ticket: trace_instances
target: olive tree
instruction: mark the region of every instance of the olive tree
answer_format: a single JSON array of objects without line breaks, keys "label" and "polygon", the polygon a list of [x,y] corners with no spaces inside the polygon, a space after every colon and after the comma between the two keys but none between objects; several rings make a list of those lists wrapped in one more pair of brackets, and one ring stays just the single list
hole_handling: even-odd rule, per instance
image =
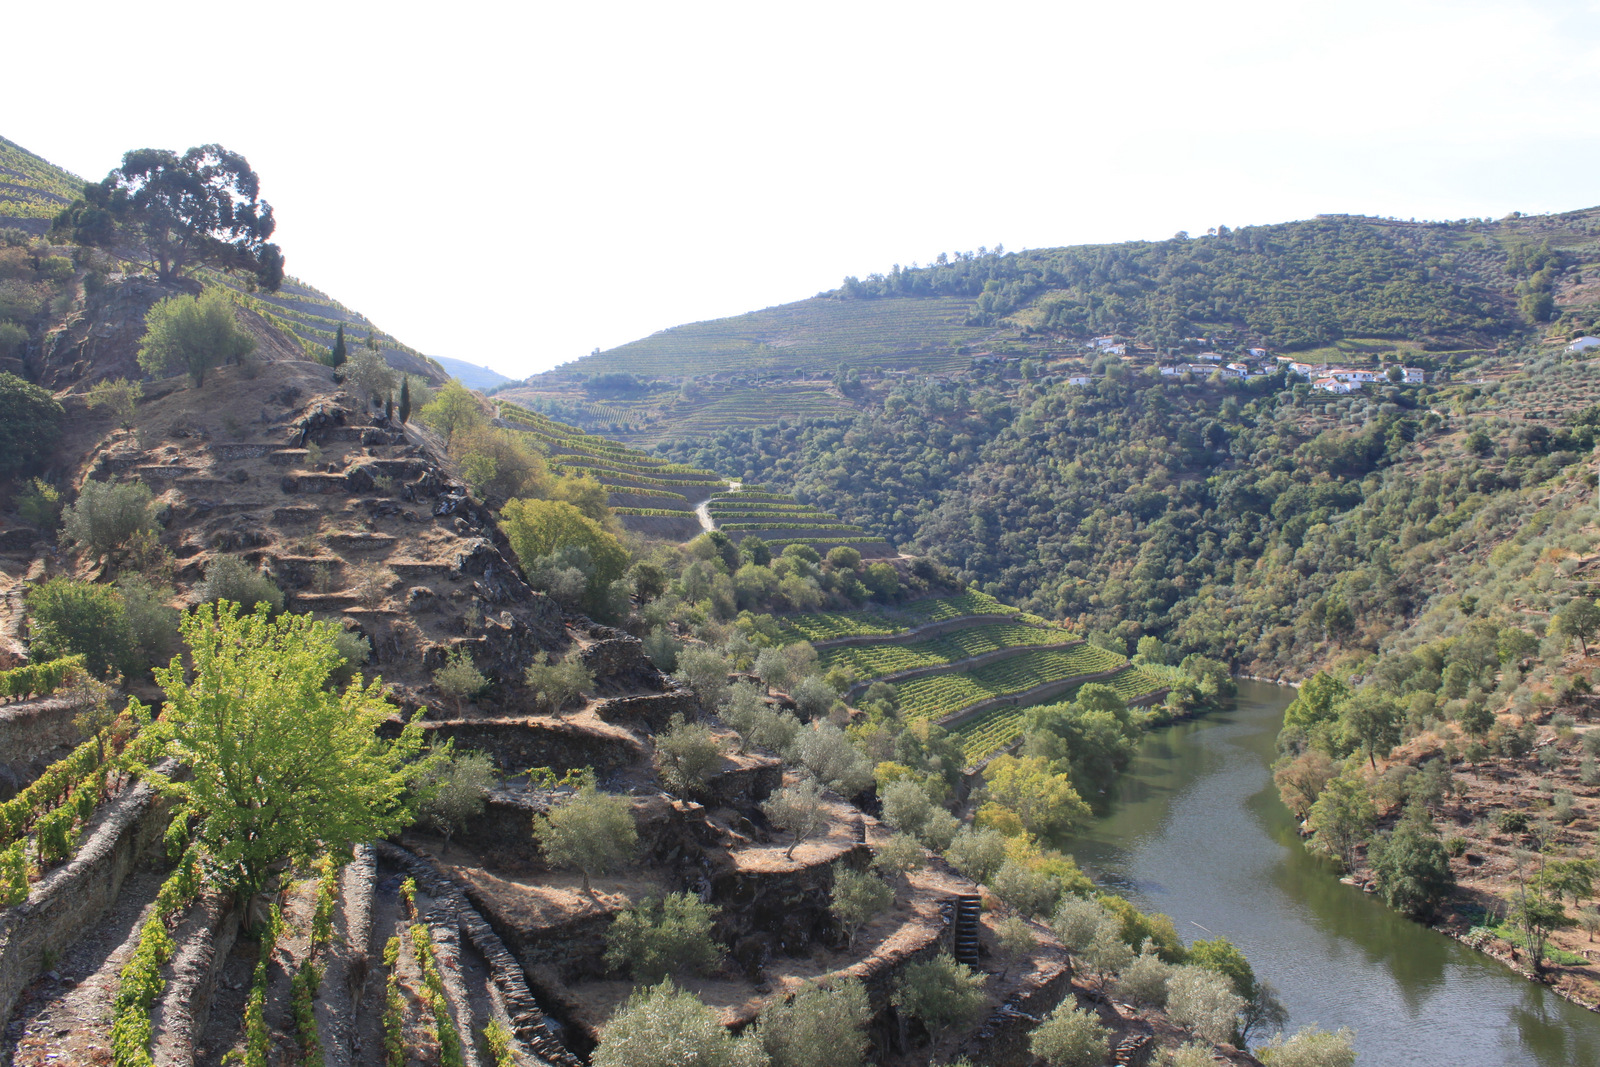
[{"label": "olive tree", "polygon": [[533,833],[547,862],[554,867],[574,868],[581,872],[583,891],[592,897],[591,876],[605,874],[626,864],[633,856],[637,843],[637,831],[630,804],[624,797],[600,793],[592,783],[586,783],[571,799],[534,818]]},{"label": "olive tree", "polygon": [[897,1008],[922,1022],[935,1042],[946,1029],[975,1021],[988,1003],[982,986],[986,976],[958,962],[949,953],[941,953],[935,959],[909,964],[897,979],[891,1001]]},{"label": "olive tree", "polygon": [[157,302],[146,315],[146,331],[140,342],[138,361],[141,368],[156,378],[186,371],[196,389],[202,387],[208,370],[245,357],[255,350],[255,339],[239,327],[231,298],[223,288],[211,287],[198,296],[172,296]]},{"label": "olive tree", "polygon": [[464,829],[484,812],[487,793],[497,784],[498,778],[493,760],[487,753],[473,750],[458,752],[446,747],[416,781],[415,788],[421,798],[418,810],[420,821],[440,833],[444,840],[444,850],[448,851],[452,836]]},{"label": "olive tree", "polygon": [[1075,1000],[1070,998],[1055,1009],[1030,1035],[1030,1050],[1050,1067],[1098,1067],[1105,1063],[1110,1051],[1107,1030],[1094,1012],[1077,1007]]},{"label": "olive tree", "polygon": [[792,834],[793,838],[785,853],[785,858],[792,860],[795,849],[804,841],[828,826],[827,809],[821,797],[821,789],[815,779],[804,777],[793,785],[781,788],[773,793],[762,805],[762,811],[773,826]]},{"label": "olive tree", "polygon": [[862,1067],[868,1047],[866,1028],[872,1013],[864,985],[857,977],[843,977],[826,984],[811,984],[790,998],[775,1000],[763,1008],[753,1032],[762,1044],[774,1067]]},{"label": "olive tree", "polygon": [[605,1025],[592,1058],[593,1067],[767,1067],[769,1061],[754,1033],[735,1038],[721,1022],[718,1013],[690,992],[679,990],[669,980],[635,991]]},{"label": "olive tree", "polygon": [[846,929],[849,948],[853,949],[854,939],[860,928],[887,909],[893,903],[893,894],[889,887],[874,874],[855,871],[844,866],[836,869],[829,909]]},{"label": "olive tree", "polygon": [[668,730],[655,738],[654,765],[664,783],[677,794],[692,795],[702,793],[712,775],[718,770],[724,760],[721,741],[703,724],[686,722],[682,714],[673,714]]},{"label": "olive tree", "polygon": [[647,898],[617,914],[606,935],[605,963],[614,970],[626,967],[637,981],[653,982],[669,974],[687,971],[706,974],[720,962],[723,953],[711,936],[717,910],[686,891],[659,898]]}]

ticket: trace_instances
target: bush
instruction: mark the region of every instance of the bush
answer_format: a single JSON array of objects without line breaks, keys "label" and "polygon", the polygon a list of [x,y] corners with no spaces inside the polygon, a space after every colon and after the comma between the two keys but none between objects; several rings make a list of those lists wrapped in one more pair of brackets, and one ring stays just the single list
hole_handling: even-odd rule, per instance
[{"label": "bush", "polygon": [[664,627],[656,627],[643,639],[643,649],[646,655],[659,670],[668,673],[676,671],[678,667],[678,657],[684,645]]},{"label": "bush", "polygon": [[17,511],[23,521],[47,531],[55,530],[59,526],[64,503],[58,488],[36,477],[29,485],[17,494]]},{"label": "bush", "polygon": [[722,1023],[717,1012],[704,1004],[692,993],[678,990],[668,979],[658,985],[635,991],[605,1025],[591,1062],[594,1067],[765,1067],[768,1061],[754,1033],[735,1039]]},{"label": "bush", "polygon": [[537,700],[551,712],[557,714],[574,699],[593,689],[595,682],[593,673],[576,654],[570,654],[557,663],[550,663],[546,652],[539,652],[535,658],[535,662],[526,669],[523,679]]},{"label": "bush", "polygon": [[1354,1032],[1348,1028],[1329,1033],[1311,1026],[1286,1039],[1281,1032],[1270,1043],[1255,1050],[1258,1058],[1269,1067],[1354,1067],[1356,1056],[1354,1045]]},{"label": "bush", "polygon": [[709,779],[720,767],[723,761],[722,745],[706,725],[687,723],[681,714],[673,714],[668,731],[656,737],[655,766],[663,781],[673,792],[683,795],[698,795],[703,792]]},{"label": "bush", "polygon": [[1380,835],[1369,843],[1369,860],[1381,893],[1388,904],[1415,919],[1431,915],[1455,888],[1455,882],[1445,845],[1433,834],[1410,818],[1405,818],[1391,834]]},{"label": "bush", "polygon": [[752,743],[776,753],[786,753],[793,745],[801,728],[799,721],[790,713],[769,706],[749,682],[737,682],[729,690],[728,700],[718,712],[724,721],[741,735],[742,743],[741,751]]},{"label": "bush", "polygon": [[6,476],[48,453],[57,440],[64,412],[60,404],[45,390],[13,374],[0,372],[0,476]]},{"label": "bush", "polygon": [[1214,1044],[1230,1041],[1234,1034],[1239,1012],[1245,1007],[1245,999],[1236,993],[1229,978],[1213,970],[1197,966],[1183,966],[1176,969],[1168,982],[1168,1013],[1178,1022]]},{"label": "bush", "polygon": [[1031,1034],[1030,1050],[1050,1067],[1099,1067],[1106,1062],[1110,1051],[1107,1030],[1092,1011],[1078,1008],[1075,1001],[1070,998],[1055,1009]]},{"label": "bush", "polygon": [[824,785],[845,797],[852,797],[872,784],[872,768],[869,762],[853,747],[840,729],[828,723],[816,723],[800,730],[793,751],[794,758],[812,772]]},{"label": "bush", "polygon": [[993,877],[990,887],[1008,906],[1029,917],[1047,916],[1054,912],[1061,892],[1059,882],[1012,859],[1007,859]]},{"label": "bush", "polygon": [[196,590],[202,602],[207,603],[226,600],[239,604],[245,613],[252,612],[258,603],[266,603],[274,613],[282,611],[285,601],[284,593],[265,573],[247,563],[241,557],[224,555],[214,558],[205,570],[205,577]]},{"label": "bush", "polygon": [[591,895],[590,875],[605,874],[625,864],[632,856],[637,844],[637,831],[629,802],[623,797],[600,793],[590,784],[585,786],[569,801],[534,819],[534,835],[546,860],[551,866],[576,868],[582,873],[584,892]]},{"label": "bush", "polygon": [[879,870],[892,875],[904,874],[923,868],[925,861],[925,851],[922,845],[909,835],[896,833],[876,849],[872,862],[873,866]]},{"label": "bush", "polygon": [[152,306],[146,316],[146,331],[141,339],[138,357],[139,366],[156,378],[187,371],[195,388],[202,387],[207,370],[249,355],[255,348],[254,338],[239,328],[231,298],[222,287],[210,287],[198,296],[176,296],[163,299]]},{"label": "bush", "polygon": [[664,899],[648,898],[618,914],[606,935],[605,961],[614,971],[626,967],[637,981],[653,982],[669,974],[690,970],[699,973],[707,973],[718,965],[723,953],[711,936],[716,909],[687,892],[669,894]]},{"label": "bush", "polygon": [[968,827],[962,827],[955,835],[945,853],[945,858],[964,875],[976,882],[987,884],[1007,859],[1007,838],[997,830],[989,829],[975,831]]},{"label": "bush", "polygon": [[754,1031],[775,1067],[861,1067],[868,1044],[865,1031],[871,1016],[871,1008],[862,981],[853,977],[843,977],[829,985],[811,984],[789,999],[777,999],[763,1008]]},{"label": "bush", "polygon": [[463,702],[481,693],[489,684],[488,678],[477,669],[468,649],[459,646],[447,652],[445,664],[433,671],[433,679],[436,686],[454,702],[458,716],[461,712]]},{"label": "bush", "polygon": [[1147,943],[1139,955],[1124,970],[1115,986],[1117,995],[1137,1005],[1164,1007],[1168,998],[1167,983],[1175,969],[1160,957],[1153,945]]},{"label": "bush", "polygon": [[692,689],[702,709],[709,712],[717,708],[725,699],[728,688],[727,677],[732,666],[727,657],[713,649],[703,646],[694,646],[685,649],[678,655],[678,668],[674,676]]},{"label": "bush", "polygon": [[142,385],[138,382],[131,382],[124,378],[103,380],[95,384],[87,394],[87,403],[90,409],[108,407],[122,429],[131,429],[137,412],[137,402],[143,395]]},{"label": "bush", "polygon": [[793,694],[800,718],[806,722],[825,715],[839,697],[837,691],[822,679],[814,676],[805,679],[798,684]]},{"label": "bush", "polygon": [[987,1002],[982,986],[986,976],[956,961],[947,953],[941,953],[936,959],[909,964],[896,980],[892,1003],[899,1009],[922,1022],[935,1043],[946,1028],[974,1022],[984,1010]]},{"label": "bush", "polygon": [[133,635],[128,623],[123,598],[111,587],[59,576],[29,589],[23,598],[28,612],[31,650],[38,660],[74,655],[83,655],[86,670],[95,677],[102,677],[112,670],[128,672],[135,668]]},{"label": "bush", "polygon": [[175,593],[170,587],[157,586],[137,574],[120,579],[117,586],[123,601],[129,633],[137,659],[142,664],[163,663],[170,659],[180,648],[179,628],[180,612],[169,604]]},{"label": "bush", "polygon": [[835,877],[831,895],[830,910],[846,929],[849,948],[853,949],[854,939],[860,928],[887,909],[893,903],[893,894],[887,885],[874,874],[858,872],[846,867],[835,867]]},{"label": "bush", "polygon": [[63,536],[94,557],[109,556],[126,546],[138,535],[149,533],[154,529],[154,509],[150,489],[141,482],[114,483],[90,481],[85,484],[77,500],[65,509],[63,516]]},{"label": "bush", "polygon": [[499,782],[495,764],[487,753],[476,751],[451,752],[443,754],[444,758],[430,762],[426,773],[414,786],[421,799],[417,807],[419,820],[442,835],[446,851],[453,835],[465,829],[471,821],[481,816],[485,808],[486,793]]},{"label": "bush", "polygon": [[630,559],[617,537],[577,507],[564,501],[512,499],[501,510],[501,528],[507,536],[525,574],[532,583],[560,552],[578,552],[585,559],[585,604],[603,607],[610,585],[623,577]]},{"label": "bush", "polygon": [[785,853],[785,858],[792,860],[795,849],[805,840],[828,826],[827,810],[822,803],[819,786],[813,778],[805,777],[794,785],[784,787],[774,792],[762,805],[762,811],[772,825],[793,835],[793,839]]}]

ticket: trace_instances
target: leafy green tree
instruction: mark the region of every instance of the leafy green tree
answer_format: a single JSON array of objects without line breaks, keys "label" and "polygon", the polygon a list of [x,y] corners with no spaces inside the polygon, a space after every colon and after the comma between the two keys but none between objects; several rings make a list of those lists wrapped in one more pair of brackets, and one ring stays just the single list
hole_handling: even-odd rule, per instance
[{"label": "leafy green tree", "polygon": [[887,909],[893,902],[893,892],[885,882],[874,874],[866,872],[858,872],[848,867],[836,866],[830,902],[830,910],[847,932],[848,950],[853,950],[854,939],[860,928]]},{"label": "leafy green tree", "polygon": [[693,993],[677,989],[669,979],[634,992],[604,1027],[592,1060],[593,1067],[765,1067],[769,1062],[754,1032],[735,1039],[714,1010],[705,1005]]},{"label": "leafy green tree", "polygon": [[1338,706],[1339,723],[1348,744],[1364,748],[1372,768],[1376,771],[1375,754],[1380,747],[1387,754],[1400,739],[1400,729],[1403,713],[1395,700],[1370,686],[1362,688]]},{"label": "leafy green tree", "polygon": [[179,658],[154,673],[168,703],[162,721],[170,736],[169,751],[190,772],[186,778],[151,777],[194,823],[194,835],[214,867],[245,899],[261,891],[282,858],[306,865],[320,852],[391,834],[412,821],[407,799],[422,741],[418,714],[393,742],[377,738],[376,729],[394,713],[380,681],[331,692],[328,679],[341,664],[333,624],[294,614],[272,618],[265,604],[244,616],[232,602],[202,605],[185,616],[180,629],[190,651],[192,679]]},{"label": "leafy green tree", "polygon": [[1176,969],[1168,983],[1168,1013],[1179,1023],[1192,1029],[1196,1034],[1213,1043],[1227,1042],[1233,1038],[1239,1014],[1246,1001],[1235,992],[1232,982],[1224,975],[1205,967],[1186,965]]},{"label": "leafy green tree", "polygon": [[420,798],[417,809],[419,820],[442,835],[444,842],[444,851],[448,851],[451,838],[481,816],[485,808],[487,792],[499,782],[493,758],[485,752],[471,750],[458,752],[448,747],[428,764],[413,786]]},{"label": "leafy green tree", "polygon": [[130,672],[133,668],[134,636],[128,624],[123,599],[114,588],[61,576],[27,589],[23,598],[28,614],[31,650],[38,661],[73,655],[85,656],[85,670],[98,679],[113,671]]},{"label": "leafy green tree", "polygon": [[90,409],[109,408],[122,429],[132,429],[137,413],[137,403],[143,393],[142,383],[131,382],[124,378],[102,380],[91,387],[86,397],[86,401]]},{"label": "leafy green tree", "polygon": [[1050,1067],[1102,1067],[1110,1053],[1109,1032],[1093,1011],[1079,1008],[1074,998],[1069,997],[1052,1012],[1030,1035],[1030,1051]]},{"label": "leafy green tree", "polygon": [[1454,890],[1456,884],[1445,846],[1423,817],[1418,819],[1409,813],[1391,833],[1378,836],[1369,845],[1369,864],[1373,869],[1379,890],[1388,904],[1414,918],[1424,919],[1433,914]]},{"label": "leafy green tree", "polygon": [[982,987],[986,975],[972,970],[945,952],[935,958],[908,965],[896,980],[892,1003],[903,1012],[921,1021],[935,1044],[946,1029],[975,1021],[988,1003]]},{"label": "leafy green tree", "polygon": [[1060,883],[1048,875],[1014,859],[1008,859],[992,877],[990,888],[1008,905],[1020,913],[1031,917],[1048,916],[1054,912],[1062,891]]},{"label": "leafy green tree", "polygon": [[1576,638],[1587,656],[1587,639],[1600,629],[1600,607],[1591,599],[1579,596],[1568,601],[1556,610],[1552,619],[1551,629],[1558,635],[1571,639]]},{"label": "leafy green tree", "polygon": [[586,598],[589,603],[597,603],[611,584],[621,578],[627,569],[628,555],[618,539],[572,504],[561,501],[513,499],[501,510],[501,529],[506,534],[525,573],[531,576],[540,569],[541,563],[565,549],[579,549],[587,554]]},{"label": "leafy green tree", "polygon": [[800,728],[790,756],[814,775],[826,787],[845,797],[853,797],[872,784],[872,766],[852,745],[842,730],[826,722],[817,722]]},{"label": "leafy green tree", "polygon": [[390,393],[394,387],[396,374],[380,351],[369,347],[363,347],[342,364],[341,376],[366,403],[371,404]]},{"label": "leafy green tree", "polygon": [[155,303],[146,315],[146,331],[141,339],[138,357],[139,366],[154,377],[164,377],[179,371],[186,372],[196,388],[203,386],[206,374],[210,369],[248,356],[256,348],[255,340],[238,325],[231,297],[222,287],[215,286],[205,289],[198,297],[185,295],[169,297]]},{"label": "leafy green tree", "polygon": [[946,859],[964,875],[976,882],[986,884],[1000,868],[1007,858],[1007,847],[1005,834],[993,829],[974,830],[964,825],[956,834],[944,854]]},{"label": "leafy green tree", "polygon": [[167,150],[143,149],[126,152],[121,165],[100,182],[86,184],[81,197],[57,216],[54,230],[82,244],[110,247],[129,238],[142,246],[152,260],[161,281],[171,282],[189,266],[206,265],[220,270],[251,272],[265,289],[277,290],[284,276],[282,251],[268,241],[276,227],[271,207],[259,198],[259,179],[244,157],[213,144],[192,148],[181,156]]},{"label": "leafy green tree", "polygon": [[570,867],[581,871],[584,892],[593,897],[590,876],[609,873],[630,861],[637,846],[637,829],[627,798],[601,793],[591,783],[585,785],[569,800],[552,808],[548,814],[534,817],[533,833],[546,860],[552,867]]},{"label": "leafy green tree", "polygon": [[775,999],[763,1008],[753,1031],[775,1067],[862,1067],[868,1047],[866,1028],[872,1013],[864,985],[858,978],[844,977],[831,980],[828,984],[810,983],[792,997]]},{"label": "leafy green tree", "polygon": [[423,407],[419,414],[425,423],[446,435],[447,445],[458,431],[474,427],[485,421],[482,407],[478,398],[457,380],[451,379],[440,388],[432,401]]},{"label": "leafy green tree", "polygon": [[1314,832],[1312,847],[1343,862],[1347,868],[1354,867],[1355,849],[1371,830],[1376,821],[1376,812],[1363,783],[1346,775],[1330,781],[1307,815],[1307,827]]},{"label": "leafy green tree", "polygon": [[0,371],[0,476],[9,475],[49,452],[58,438],[64,410],[49,392],[11,373]]},{"label": "leafy green tree", "polygon": [[1013,815],[1022,829],[1046,839],[1063,838],[1089,818],[1090,811],[1077,792],[1067,774],[1057,772],[1040,756],[1020,758],[1005,755],[992,760],[984,770],[988,801],[980,810],[982,818],[998,826],[1005,813]]},{"label": "leafy green tree", "polygon": [[654,982],[667,975],[687,971],[706,973],[715,968],[724,954],[711,936],[717,910],[692,894],[680,891],[661,898],[648,898],[618,914],[606,934],[605,963],[614,970],[626,967],[637,981]]},{"label": "leafy green tree", "polygon": [[793,785],[777,789],[762,805],[762,811],[772,825],[793,835],[785,854],[786,859],[792,860],[795,849],[802,843],[827,827],[829,821],[826,807],[821,797],[821,789],[816,780],[806,775]]}]

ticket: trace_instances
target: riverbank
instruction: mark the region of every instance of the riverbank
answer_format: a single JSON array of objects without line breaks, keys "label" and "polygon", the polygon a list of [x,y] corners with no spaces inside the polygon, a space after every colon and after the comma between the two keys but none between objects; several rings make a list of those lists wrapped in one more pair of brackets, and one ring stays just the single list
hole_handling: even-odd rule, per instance
[{"label": "riverbank", "polygon": [[1116,785],[1108,810],[1067,848],[1098,883],[1132,899],[1140,908],[1170,915],[1186,939],[1224,936],[1238,945],[1261,978],[1274,984],[1291,1015],[1290,1030],[1313,1022],[1325,1029],[1353,1028],[1361,1063],[1391,1065],[1471,1064],[1475,1067],[1559,1067],[1600,1062],[1600,1018],[1448,936],[1405,918],[1374,896],[1341,885],[1330,862],[1305,850],[1295,817],[1279,801],[1270,770],[1284,708],[1295,695],[1291,689],[1241,679],[1239,700],[1230,708],[1148,733],[1133,763]]}]

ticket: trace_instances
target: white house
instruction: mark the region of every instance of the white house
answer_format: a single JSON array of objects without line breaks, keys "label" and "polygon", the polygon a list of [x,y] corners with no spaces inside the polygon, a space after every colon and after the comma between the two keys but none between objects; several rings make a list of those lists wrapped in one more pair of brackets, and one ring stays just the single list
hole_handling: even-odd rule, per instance
[{"label": "white house", "polygon": [[1067,384],[1074,386],[1087,386],[1091,384],[1092,380],[1091,376],[1074,376],[1067,379]]},{"label": "white house", "polygon": [[1159,373],[1164,376],[1180,376],[1188,372],[1188,365],[1179,365],[1163,366],[1159,368]]},{"label": "white house", "polygon": [[1248,377],[1252,370],[1248,364],[1236,362],[1231,362],[1226,365],[1225,370],[1238,377]]},{"label": "white house", "polygon": [[1328,372],[1329,376],[1340,381],[1357,383],[1378,382],[1386,380],[1385,375],[1381,372],[1369,370],[1346,368],[1334,368]]},{"label": "white house", "polygon": [[1212,362],[1222,362],[1223,358],[1219,353],[1212,351],[1198,353],[1196,358],[1203,361]]},{"label": "white house", "polygon": [[1567,346],[1566,351],[1570,353],[1576,353],[1587,352],[1600,346],[1600,338],[1589,336],[1583,336],[1574,340]]},{"label": "white house", "polygon": [[1090,346],[1102,350],[1106,350],[1120,345],[1122,338],[1116,335],[1106,335],[1097,337],[1091,339]]},{"label": "white house", "polygon": [[1247,353],[1251,358],[1259,360],[1264,360],[1269,357],[1267,350],[1260,348],[1250,348]]},{"label": "white house", "polygon": [[1346,394],[1356,391],[1359,387],[1347,381],[1342,381],[1332,377],[1325,377],[1316,379],[1312,384],[1312,388],[1321,391],[1339,394]]},{"label": "white house", "polygon": [[1402,367],[1403,377],[1404,382],[1410,384],[1418,384],[1425,383],[1427,379],[1427,374],[1425,370],[1421,368],[1409,367]]}]

